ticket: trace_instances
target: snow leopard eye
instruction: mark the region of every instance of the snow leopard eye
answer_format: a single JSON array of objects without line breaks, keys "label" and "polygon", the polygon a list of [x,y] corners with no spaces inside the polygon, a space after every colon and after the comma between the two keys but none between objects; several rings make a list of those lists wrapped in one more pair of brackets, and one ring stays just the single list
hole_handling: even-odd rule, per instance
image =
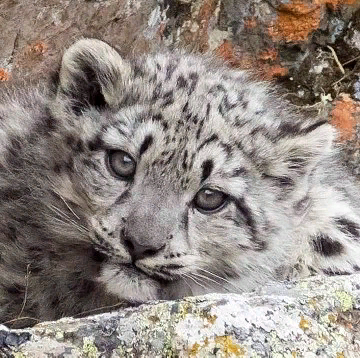
[{"label": "snow leopard eye", "polygon": [[118,177],[126,179],[129,179],[134,176],[136,169],[136,163],[130,155],[124,151],[120,150],[113,150],[108,153],[108,164],[113,174]]},{"label": "snow leopard eye", "polygon": [[221,191],[204,188],[199,191],[196,195],[194,199],[194,203],[195,205],[200,211],[211,212],[221,208],[224,206],[227,200],[227,195]]}]

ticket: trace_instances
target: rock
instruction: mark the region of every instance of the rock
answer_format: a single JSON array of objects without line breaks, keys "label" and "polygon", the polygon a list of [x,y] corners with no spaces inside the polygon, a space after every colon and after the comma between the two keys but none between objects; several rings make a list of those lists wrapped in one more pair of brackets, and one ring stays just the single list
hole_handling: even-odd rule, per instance
[{"label": "rock", "polygon": [[332,277],[313,277],[302,281],[267,287],[258,292],[240,295],[234,294],[214,294],[175,301],[155,302],[115,312],[79,319],[66,318],[58,321],[41,323],[30,329],[1,331],[0,338],[2,353],[19,357],[90,357],[266,357],[343,357],[352,358],[359,357],[360,347],[360,275]]}]

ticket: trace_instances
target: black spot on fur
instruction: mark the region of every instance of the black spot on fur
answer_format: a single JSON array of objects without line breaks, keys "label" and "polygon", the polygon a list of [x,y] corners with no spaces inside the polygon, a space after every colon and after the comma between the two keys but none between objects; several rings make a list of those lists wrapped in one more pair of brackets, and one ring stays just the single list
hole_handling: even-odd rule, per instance
[{"label": "black spot on fur", "polygon": [[136,104],[137,103],[138,103],[140,96],[138,93],[129,92],[124,95],[119,105],[120,108],[128,107]]},{"label": "black spot on fur", "polygon": [[177,80],[177,87],[178,89],[182,88],[186,88],[188,84],[187,83],[186,79],[182,76],[182,75],[178,77]]},{"label": "black spot on fur", "polygon": [[267,174],[264,174],[261,176],[265,179],[269,179],[273,181],[275,185],[281,188],[286,189],[291,189],[295,184],[292,178],[286,177],[280,177],[272,176]]},{"label": "black spot on fur", "polygon": [[166,69],[166,75],[165,80],[170,80],[173,74],[177,67],[177,65],[175,64],[170,64]]},{"label": "black spot on fur", "polygon": [[214,164],[212,160],[207,160],[202,163],[202,173],[201,182],[203,182],[210,176],[214,166]]},{"label": "black spot on fur", "polygon": [[50,135],[57,127],[58,120],[54,117],[53,117],[49,108],[46,108],[45,111],[39,119],[39,123],[41,123],[41,128],[42,129],[38,128],[38,132],[45,135]]},{"label": "black spot on fur", "polygon": [[95,290],[96,286],[95,282],[91,280],[85,279],[83,279],[78,283],[79,287],[78,296],[82,298],[87,296]]},{"label": "black spot on fur", "polygon": [[12,242],[16,242],[17,241],[17,237],[18,233],[16,227],[11,224],[8,224],[7,229],[8,229],[7,232],[7,236]]},{"label": "black spot on fur", "polygon": [[189,169],[192,169],[193,168],[194,160],[195,162],[196,153],[192,153],[191,156],[190,162],[189,165]]},{"label": "black spot on fur", "polygon": [[163,99],[164,100],[161,106],[163,108],[164,108],[174,103],[174,95],[172,89],[164,94]]},{"label": "black spot on fur", "polygon": [[154,121],[162,121],[163,119],[163,115],[161,113],[157,113],[153,115],[152,118]]},{"label": "black spot on fur", "polygon": [[218,109],[219,113],[223,116],[227,114],[230,110],[236,107],[236,103],[230,103],[227,95],[225,93],[221,101],[221,102],[218,107]]},{"label": "black spot on fur", "polygon": [[95,136],[91,141],[90,140],[88,144],[88,148],[90,151],[94,151],[102,149],[104,145],[103,140],[102,140],[100,135]]},{"label": "black spot on fur", "polygon": [[137,65],[135,65],[133,69],[133,73],[135,78],[139,77],[143,77],[144,75],[144,73],[141,67]]},{"label": "black spot on fur", "polygon": [[21,150],[22,146],[21,142],[21,138],[17,136],[13,136],[15,137],[10,138],[10,144],[13,149],[14,153],[19,152]]},{"label": "black spot on fur", "polygon": [[294,136],[299,135],[300,129],[300,125],[296,123],[284,122],[279,125],[278,130],[280,133],[280,137],[289,136]]},{"label": "black spot on fur", "polygon": [[240,104],[242,108],[242,109],[246,110],[248,106],[249,102],[247,101],[242,101],[244,102],[240,102]]},{"label": "black spot on fur", "polygon": [[25,196],[26,195],[30,194],[30,190],[28,189],[17,189],[10,187],[0,188],[0,200],[3,201],[13,201],[18,200]]},{"label": "black spot on fur", "polygon": [[105,256],[107,255],[105,255],[94,248],[93,247],[92,254],[92,259],[96,262],[97,262],[101,263],[105,261],[107,257]]},{"label": "black spot on fur", "polygon": [[6,287],[6,289],[9,294],[16,295],[21,294],[25,292],[25,287],[18,284],[14,284],[11,286]]},{"label": "black spot on fur", "polygon": [[216,96],[216,98],[219,94],[223,94],[226,93],[226,90],[224,86],[220,84],[215,84],[217,85],[213,85],[208,92],[208,93]]},{"label": "black spot on fur", "polygon": [[195,89],[197,85],[199,79],[199,75],[197,73],[193,72],[191,74],[190,72],[189,78],[191,82],[190,85],[188,92],[188,95],[191,95]]},{"label": "black spot on fur", "polygon": [[65,140],[66,144],[70,147],[74,147],[73,146],[75,142],[75,137],[73,135],[69,134],[70,135],[66,136]]},{"label": "black spot on fur", "polygon": [[84,152],[85,148],[83,141],[80,138],[76,143],[76,144],[74,148],[75,151],[79,153]]},{"label": "black spot on fur", "polygon": [[127,190],[125,191],[116,199],[115,204],[115,205],[119,205],[124,203],[130,196],[130,192],[131,191]]},{"label": "black spot on fur", "polygon": [[140,156],[152,145],[153,141],[153,136],[151,135],[147,135],[149,136],[146,136],[142,144],[141,145],[139,152]]},{"label": "black spot on fur", "polygon": [[[169,127],[167,122],[166,121],[162,121],[161,124],[165,132],[166,131],[167,131]],[[166,143],[167,145],[170,141],[170,136],[167,136],[168,139],[166,139]]]},{"label": "black spot on fur", "polygon": [[340,242],[332,240],[330,237],[324,234],[320,234],[313,238],[312,242],[314,250],[318,253],[324,256],[335,256],[340,255],[344,252],[344,248],[342,244]]},{"label": "black spot on fur", "polygon": [[348,219],[344,218],[336,218],[335,221],[337,225],[339,230],[344,233],[354,238],[359,239],[359,229],[360,229],[358,225],[352,221]]},{"label": "black spot on fur", "polygon": [[288,159],[288,168],[291,170],[298,170],[302,169],[306,166],[307,162],[305,158],[297,157],[292,157]]},{"label": "black spot on fur", "polygon": [[266,110],[264,109],[260,109],[262,110],[258,110],[253,113],[257,116],[261,116],[265,114],[266,112]]},{"label": "black spot on fur", "polygon": [[189,222],[188,213],[187,211],[185,212],[184,212],[181,218],[181,223],[185,231],[186,230],[188,229],[188,220]]},{"label": "black spot on fur", "polygon": [[329,122],[326,121],[328,120],[321,120],[317,122],[304,129],[301,130],[301,134],[307,134],[321,126]]},{"label": "black spot on fur", "polygon": [[168,158],[163,163],[164,166],[168,165],[173,159],[175,155],[175,151],[172,151]]},{"label": "black spot on fur", "polygon": [[241,167],[239,167],[232,171],[232,174],[231,172],[230,177],[241,177],[247,174],[247,170],[245,168]]},{"label": "black spot on fur", "polygon": [[296,213],[301,214],[305,211],[309,204],[310,200],[308,196],[306,196],[300,200],[293,205],[293,207]]},{"label": "black spot on fur", "polygon": [[212,142],[218,141],[218,139],[219,139],[217,134],[214,134],[210,137],[209,137],[202,142],[198,148],[198,151],[202,149],[205,146]]},{"label": "black spot on fur", "polygon": [[325,275],[331,276],[346,275],[350,275],[351,273],[351,272],[340,270],[333,269],[329,268],[330,269],[324,269],[322,270]]},{"label": "black spot on fur", "polygon": [[188,151],[189,150],[185,149],[182,162],[182,167],[185,171],[187,169],[187,165]]},{"label": "black spot on fur", "polygon": [[232,146],[225,142],[221,142],[219,143],[221,147],[225,152],[228,158],[230,158],[232,156],[233,152]]},{"label": "black spot on fur", "polygon": [[160,98],[162,91],[162,84],[160,83],[156,85],[152,96],[152,101],[155,102]]},{"label": "black spot on fur", "polygon": [[59,297],[57,295],[50,298],[52,299],[48,300],[50,301],[50,305],[53,309],[57,309],[59,307],[60,301]]},{"label": "black spot on fur", "polygon": [[251,233],[251,239],[252,241],[255,245],[255,250],[257,251],[261,251],[266,249],[268,244],[264,241],[257,238],[257,231],[255,221],[253,217],[253,214],[251,210],[247,205],[245,202],[244,198],[234,199],[234,200],[237,209],[245,222]]},{"label": "black spot on fur", "polygon": [[74,160],[71,156],[65,164],[64,168],[70,173],[72,173],[74,170]]}]

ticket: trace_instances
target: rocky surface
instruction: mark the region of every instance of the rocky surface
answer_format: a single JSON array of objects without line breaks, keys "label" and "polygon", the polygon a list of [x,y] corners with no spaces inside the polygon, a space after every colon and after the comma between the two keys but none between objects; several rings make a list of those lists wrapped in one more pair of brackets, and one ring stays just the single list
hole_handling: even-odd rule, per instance
[{"label": "rocky surface", "polygon": [[79,319],[66,318],[56,322],[42,323],[30,329],[8,331],[5,327],[0,328],[0,356],[21,358],[28,357],[40,358],[57,357],[147,357],[273,357],[280,358],[310,357],[359,358],[360,346],[360,275],[329,278],[315,277],[296,283],[269,287],[260,292],[242,295],[230,294],[225,295],[215,294],[176,301],[156,302],[125,310]]}]

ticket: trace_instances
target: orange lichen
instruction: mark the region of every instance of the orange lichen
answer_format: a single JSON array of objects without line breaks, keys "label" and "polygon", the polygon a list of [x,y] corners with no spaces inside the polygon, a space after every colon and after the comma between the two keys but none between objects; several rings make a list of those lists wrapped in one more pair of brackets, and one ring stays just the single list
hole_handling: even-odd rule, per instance
[{"label": "orange lichen", "polygon": [[359,107],[355,103],[348,94],[343,94],[340,99],[336,101],[332,110],[331,115],[331,124],[335,126],[338,130],[340,134],[340,140],[349,140],[353,136],[355,129],[356,124],[356,120],[354,116],[355,112],[359,111]]},{"label": "orange lichen", "polygon": [[43,54],[48,50],[48,46],[44,43],[42,42],[38,42],[36,43],[31,45],[30,44],[26,50],[27,53],[30,54],[35,54],[40,55],[38,54]]},{"label": "orange lichen", "polygon": [[251,29],[256,27],[257,26],[257,22],[255,17],[249,17],[244,20],[244,24],[245,28]]},{"label": "orange lichen", "polygon": [[232,66],[236,66],[235,67],[239,65],[239,61],[235,53],[232,45],[228,40],[224,40],[222,44],[217,48],[215,49],[215,53],[216,55],[224,60]]},{"label": "orange lichen", "polygon": [[275,22],[271,24],[268,30],[271,37],[276,41],[299,42],[307,40],[310,33],[318,28],[321,18],[321,13],[323,6],[320,4],[307,4],[300,0],[296,0],[289,4],[283,4],[278,9],[278,15]]},{"label": "orange lichen", "polygon": [[286,76],[288,73],[288,69],[279,65],[275,64],[271,64],[267,63],[270,59],[271,63],[277,59],[277,53],[275,49],[270,49],[260,54],[257,59],[252,55],[245,52],[236,52],[233,47],[230,41],[225,40],[219,47],[215,49],[215,54],[229,64],[230,66],[243,69],[251,69],[259,75],[262,79],[267,80],[274,78],[272,77]]},{"label": "orange lichen", "polygon": [[358,0],[314,0],[314,3],[319,4],[326,4],[331,6],[335,8],[336,7],[343,5],[351,5],[355,4]]},{"label": "orange lichen", "polygon": [[230,357],[228,356],[234,355],[238,357],[242,357],[246,355],[246,353],[245,349],[241,346],[233,342],[231,337],[229,336],[217,336],[215,339],[216,344],[220,345],[222,350],[225,355],[225,357]]},{"label": "orange lichen", "polygon": [[2,68],[0,68],[0,81],[8,81],[10,77],[9,73],[4,69]]},{"label": "orange lichen", "polygon": [[266,50],[261,53],[260,54],[260,59],[264,60],[268,60],[275,61],[277,59],[278,55],[276,49],[272,48]]},{"label": "orange lichen", "polygon": [[190,357],[196,357],[198,354],[201,347],[199,343],[195,342],[197,343],[194,343],[190,350],[189,349],[189,353],[188,351]]},{"label": "orange lichen", "polygon": [[310,322],[307,320],[302,316],[301,315],[301,319],[299,324],[299,328],[300,328],[304,331],[308,330],[310,327]]},{"label": "orange lichen", "polygon": [[214,50],[215,54],[222,59],[232,67],[244,69],[252,69],[257,67],[257,63],[251,55],[243,51],[236,52],[231,42],[225,39],[222,44]]},{"label": "orange lichen", "polygon": [[198,14],[198,21],[199,27],[198,31],[199,47],[200,51],[204,52],[208,50],[209,47],[208,42],[208,31],[209,23],[211,19],[214,14],[217,4],[217,0],[205,0],[201,7],[200,8]]},{"label": "orange lichen", "polygon": [[265,79],[270,79],[274,77],[282,77],[287,75],[289,70],[287,69],[289,68],[282,67],[279,65],[275,65],[273,66],[264,66],[264,75]]}]

